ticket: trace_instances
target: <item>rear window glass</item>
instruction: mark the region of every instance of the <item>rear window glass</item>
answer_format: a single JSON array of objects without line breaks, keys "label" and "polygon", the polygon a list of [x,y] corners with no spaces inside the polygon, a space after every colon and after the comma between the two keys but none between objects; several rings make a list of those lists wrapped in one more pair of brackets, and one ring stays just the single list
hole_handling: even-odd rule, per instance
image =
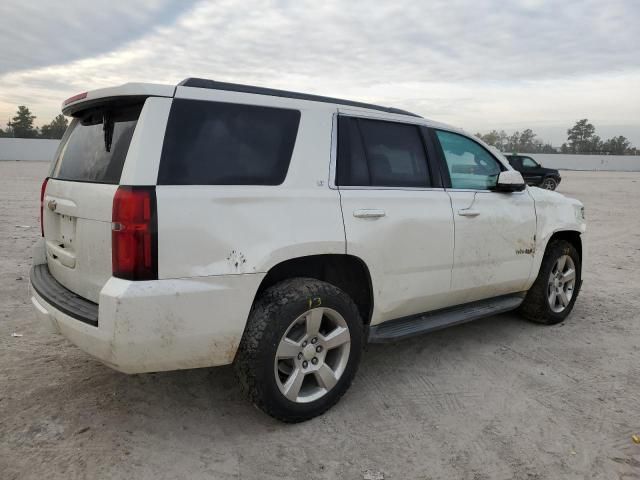
[{"label": "rear window glass", "polygon": [[338,155],[336,183],[340,186],[367,186],[424,188],[431,185],[425,148],[421,138],[419,127],[415,125],[375,120],[340,117],[338,124]]},{"label": "rear window glass", "polygon": [[73,120],[62,139],[50,177],[57,179],[86,182],[114,184],[119,183],[125,160],[142,106],[142,104],[124,107],[104,107],[86,112],[81,116]]},{"label": "rear window glass", "polygon": [[285,109],[215,102],[176,99],[173,103],[167,127],[158,177],[158,184],[171,185],[277,185],[283,182],[287,172],[296,139],[300,116],[300,111]]}]

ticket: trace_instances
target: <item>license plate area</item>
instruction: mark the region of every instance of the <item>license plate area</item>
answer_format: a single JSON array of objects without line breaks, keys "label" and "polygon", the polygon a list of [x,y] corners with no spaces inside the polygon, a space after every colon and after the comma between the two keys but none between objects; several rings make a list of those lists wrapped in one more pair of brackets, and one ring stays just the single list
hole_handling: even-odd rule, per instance
[{"label": "license plate area", "polygon": [[72,269],[76,267],[76,256],[74,243],[76,236],[76,230],[77,218],[66,214],[55,214],[55,235],[47,235],[46,245],[47,255],[50,260]]},{"label": "license plate area", "polygon": [[62,214],[58,215],[59,225],[59,237],[60,245],[64,248],[69,250],[73,250],[73,243],[75,238],[76,226],[76,217]]}]

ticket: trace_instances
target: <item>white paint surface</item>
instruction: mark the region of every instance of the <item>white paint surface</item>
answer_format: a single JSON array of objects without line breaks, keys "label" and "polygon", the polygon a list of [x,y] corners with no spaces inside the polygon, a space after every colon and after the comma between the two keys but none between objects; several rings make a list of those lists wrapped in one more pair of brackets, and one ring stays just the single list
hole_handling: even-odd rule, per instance
[{"label": "white paint surface", "polygon": [[51,161],[53,158],[58,147],[59,140],[41,139],[5,138],[0,138],[0,161],[6,160],[13,161]]}]

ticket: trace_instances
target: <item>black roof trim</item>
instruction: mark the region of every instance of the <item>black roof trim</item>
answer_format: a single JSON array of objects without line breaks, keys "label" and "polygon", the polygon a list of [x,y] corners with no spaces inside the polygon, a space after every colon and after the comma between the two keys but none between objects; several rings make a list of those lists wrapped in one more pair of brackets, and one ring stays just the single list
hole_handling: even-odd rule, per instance
[{"label": "black roof trim", "polygon": [[349,106],[371,109],[396,114],[407,115],[415,117],[422,118],[421,116],[404,110],[365,103],[310,94],[245,85],[230,83],[198,78],[188,78],[177,84],[180,86],[211,89],[265,95],[326,103],[332,103]]}]

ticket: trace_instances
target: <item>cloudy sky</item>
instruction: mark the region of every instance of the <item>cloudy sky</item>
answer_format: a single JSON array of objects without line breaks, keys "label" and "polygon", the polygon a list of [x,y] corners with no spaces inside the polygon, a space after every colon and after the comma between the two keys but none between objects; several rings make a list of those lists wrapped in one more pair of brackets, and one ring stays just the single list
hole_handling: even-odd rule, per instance
[{"label": "cloudy sky", "polygon": [[369,1],[299,0],[187,1],[143,0],[111,1],[67,0],[60,2],[29,0],[1,0],[0,5],[0,127],[15,111],[17,105],[27,104],[37,116],[36,124],[46,123],[59,112],[61,100],[81,91],[133,81],[143,81],[173,84],[191,76],[315,93],[395,106],[474,131],[532,129],[556,146],[564,142],[566,129],[578,119],[588,117],[603,138],[622,133],[640,147],[640,1],[636,0],[527,0],[515,1],[489,0]]}]

